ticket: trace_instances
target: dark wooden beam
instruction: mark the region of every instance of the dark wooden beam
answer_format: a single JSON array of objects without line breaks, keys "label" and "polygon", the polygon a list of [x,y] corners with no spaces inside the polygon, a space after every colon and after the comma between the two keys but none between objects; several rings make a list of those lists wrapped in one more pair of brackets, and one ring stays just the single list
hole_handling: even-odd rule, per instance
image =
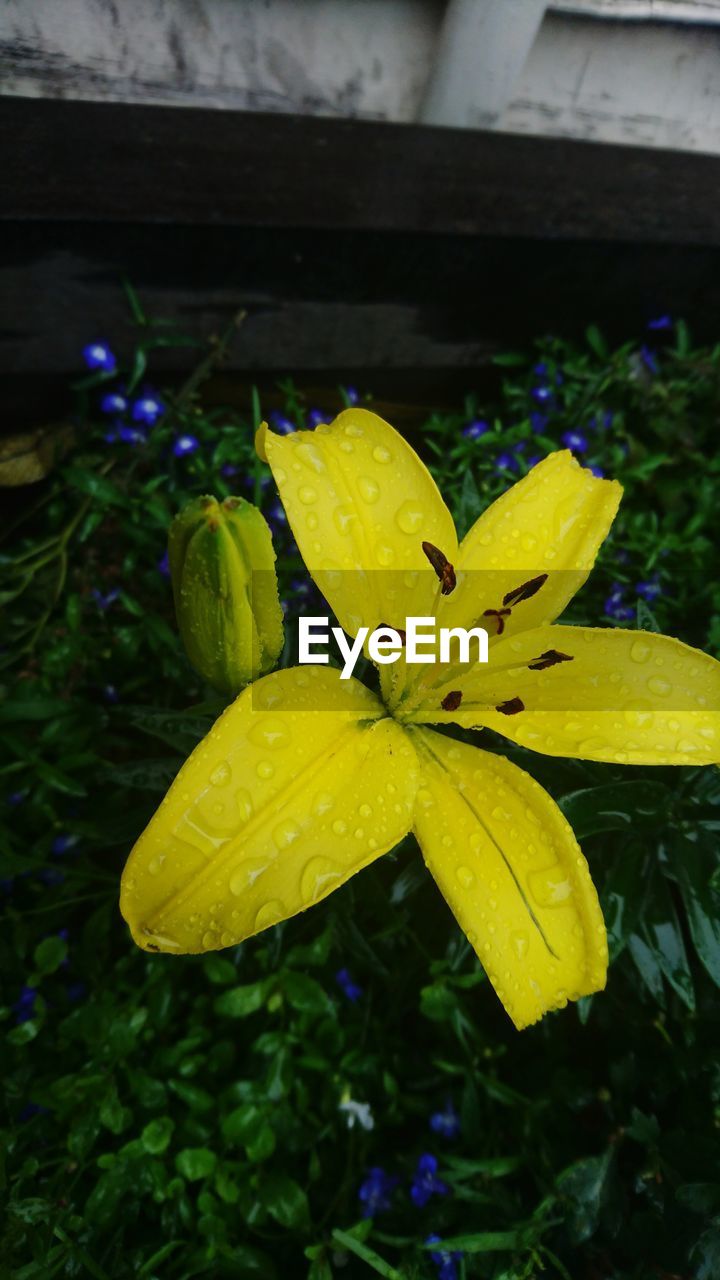
[{"label": "dark wooden beam", "polygon": [[109,224],[130,222],[418,232],[478,236],[708,245],[720,245],[720,157],[482,132],[361,121],[181,108],[4,98],[0,98],[0,144],[3,172],[0,218],[11,219],[98,221]]}]

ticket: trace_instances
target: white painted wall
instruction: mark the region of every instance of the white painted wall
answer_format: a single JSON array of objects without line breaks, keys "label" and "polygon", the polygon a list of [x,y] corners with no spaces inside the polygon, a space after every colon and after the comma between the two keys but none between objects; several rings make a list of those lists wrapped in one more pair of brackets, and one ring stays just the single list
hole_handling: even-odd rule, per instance
[{"label": "white painted wall", "polygon": [[493,0],[236,0],[0,0],[0,94],[155,103],[439,123],[720,153],[720,0]]}]

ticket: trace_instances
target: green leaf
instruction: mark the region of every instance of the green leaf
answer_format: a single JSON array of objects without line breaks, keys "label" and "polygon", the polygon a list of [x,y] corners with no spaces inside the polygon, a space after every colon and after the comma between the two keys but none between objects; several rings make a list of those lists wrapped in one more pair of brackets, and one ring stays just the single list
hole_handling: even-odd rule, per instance
[{"label": "green leaf", "polygon": [[686,909],[691,936],[701,962],[717,986],[720,986],[720,897],[712,887],[712,878],[716,869],[717,859],[714,848],[703,840],[693,841],[679,835],[675,839],[673,865]]},{"label": "green leaf", "polygon": [[267,987],[265,981],[234,987],[215,998],[213,1005],[216,1012],[227,1017],[242,1018],[257,1011],[264,1003]]},{"label": "green leaf", "polygon": [[582,1159],[563,1171],[557,1179],[557,1188],[561,1195],[568,1198],[571,1203],[566,1225],[573,1243],[577,1245],[591,1238],[599,1226],[602,1210],[608,1195],[608,1183],[612,1169],[613,1149],[609,1148],[603,1155]]},{"label": "green leaf", "polygon": [[363,1261],[372,1269],[387,1280],[403,1280],[402,1274],[383,1259],[380,1255],[349,1232],[338,1229],[332,1231],[332,1237],[334,1242]]},{"label": "green leaf", "polygon": [[68,949],[67,942],[58,936],[54,936],[43,939],[34,950],[34,963],[37,970],[44,975],[50,974],[56,971],[67,957]]},{"label": "green leaf", "polygon": [[205,1147],[186,1148],[179,1152],[175,1160],[175,1167],[178,1173],[189,1181],[198,1181],[211,1176],[215,1169],[217,1161],[216,1153]]},{"label": "green leaf", "polygon": [[290,1005],[299,1012],[320,1015],[333,1012],[333,1005],[326,992],[317,980],[305,974],[288,971],[282,975],[281,984],[285,997]]},{"label": "green leaf", "polygon": [[694,1012],[695,1006],[694,987],[682,934],[668,883],[662,875],[656,875],[650,889],[644,919],[643,935],[654,956],[661,971],[688,1009]]},{"label": "green leaf", "polygon": [[632,933],[636,930],[641,915],[647,881],[647,860],[646,845],[632,840],[623,844],[615,857],[600,895],[600,899],[607,930],[610,959],[614,960],[624,949]]},{"label": "green leaf", "polygon": [[618,830],[633,831],[639,827],[649,829],[666,820],[670,794],[666,787],[652,780],[640,779],[600,786],[576,791],[562,797],[559,802],[560,807],[579,840],[600,832]]},{"label": "green leaf", "polygon": [[427,1250],[450,1251],[455,1250],[464,1253],[476,1253],[481,1254],[495,1252],[510,1252],[522,1247],[525,1242],[525,1234],[522,1229],[507,1231],[491,1231],[460,1235],[442,1239],[435,1243],[422,1245]]},{"label": "green leaf", "polygon": [[608,349],[607,344],[599,328],[594,324],[590,324],[585,331],[585,336],[588,344],[597,356],[602,359],[606,359],[608,355]]},{"label": "green leaf", "polygon": [[273,1218],[282,1226],[289,1228],[306,1228],[309,1223],[309,1208],[306,1194],[293,1179],[282,1173],[268,1172],[261,1175],[258,1188],[261,1202]]},{"label": "green leaf", "polygon": [[145,1150],[154,1155],[162,1154],[167,1148],[170,1142],[174,1127],[174,1123],[170,1117],[164,1116],[150,1121],[143,1130],[141,1136],[141,1142]]}]

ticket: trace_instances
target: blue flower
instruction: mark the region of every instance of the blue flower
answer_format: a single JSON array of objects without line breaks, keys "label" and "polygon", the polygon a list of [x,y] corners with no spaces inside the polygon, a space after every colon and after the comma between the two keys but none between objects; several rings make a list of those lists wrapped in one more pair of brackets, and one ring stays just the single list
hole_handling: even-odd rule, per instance
[{"label": "blue flower", "polygon": [[61,833],[52,840],[50,852],[55,856],[62,856],[75,846],[78,840],[77,836],[66,833]]},{"label": "blue flower", "polygon": [[355,1002],[360,999],[363,993],[363,989],[357,984],[353,980],[347,968],[343,968],[336,973],[335,978],[336,982],[340,986],[348,1000]]},{"label": "blue flower", "polygon": [[535,410],[530,413],[529,418],[531,429],[537,433],[543,433],[548,425],[548,416],[538,411]]},{"label": "blue flower", "polygon": [[656,577],[655,579],[637,583],[635,588],[636,594],[640,596],[649,602],[656,600],[662,593],[662,588]]},{"label": "blue flower", "polygon": [[18,1117],[20,1123],[25,1123],[39,1114],[47,1113],[48,1109],[37,1104],[31,1103],[27,1103],[21,1110]]},{"label": "blue flower", "polygon": [[352,387],[345,387],[345,394],[349,405],[354,406],[358,404],[360,397],[356,388]]},{"label": "blue flower", "polygon": [[306,417],[308,428],[313,429],[327,421],[328,415],[316,408],[308,410]]},{"label": "blue flower", "polygon": [[116,358],[105,342],[97,341],[87,344],[84,348],[82,354],[88,368],[92,370],[100,370],[111,373],[116,367]]},{"label": "blue flower", "polygon": [[35,1012],[35,1003],[37,992],[35,988],[25,985],[22,989],[19,997],[15,1004],[12,1006],[16,1016],[16,1023],[21,1024],[30,1020]]},{"label": "blue flower", "polygon": [[529,470],[533,468],[542,460],[541,455],[532,455],[526,459],[526,465]]},{"label": "blue flower", "polygon": [[419,1159],[415,1174],[411,1186],[410,1195],[413,1202],[417,1207],[424,1207],[434,1195],[444,1195],[448,1193],[449,1189],[445,1183],[437,1177],[438,1160],[432,1154],[423,1154]]},{"label": "blue flower", "polygon": [[9,793],[6,797],[6,804],[11,807],[16,807],[24,802],[27,793],[20,790]]},{"label": "blue flower", "polygon": [[546,362],[542,361],[533,366],[533,372],[537,377],[541,378],[546,376],[548,371],[548,367]]},{"label": "blue flower", "polygon": [[444,1111],[435,1112],[431,1115],[429,1123],[432,1131],[445,1137],[452,1139],[458,1136],[461,1129],[459,1117],[451,1101],[447,1101]]},{"label": "blue flower", "polygon": [[165,407],[158,397],[152,393],[147,393],[134,401],[132,408],[132,420],[152,427],[165,412]]},{"label": "blue flower", "polygon": [[100,408],[102,412],[109,415],[120,414],[124,413],[127,409],[127,398],[118,391],[105,393],[100,400]]},{"label": "blue flower", "polygon": [[671,315],[665,314],[648,321],[647,329],[651,331],[660,331],[673,329],[673,321]]},{"label": "blue flower", "polygon": [[622,584],[614,583],[611,593],[605,600],[604,611],[606,615],[614,618],[619,621],[632,620],[635,616],[635,610],[631,607],[625,604],[625,589]]},{"label": "blue flower", "polygon": [[496,470],[503,470],[516,471],[518,468],[518,463],[516,458],[511,453],[505,452],[500,454],[496,457],[494,465]]},{"label": "blue flower", "polygon": [[273,411],[270,415],[270,422],[276,433],[283,435],[293,434],[296,430],[296,424],[286,416],[277,411]]},{"label": "blue flower", "polygon": [[98,588],[93,588],[90,594],[97,605],[98,609],[102,612],[106,611],[115,601],[119,595],[119,589],[112,589],[105,594]]},{"label": "blue flower", "polygon": [[613,424],[614,420],[614,416],[613,412],[608,410],[604,412],[603,416],[602,423],[604,429],[609,429]]},{"label": "blue flower", "polygon": [[595,464],[594,464],[589,467],[591,474],[597,478],[604,478],[605,473],[602,468]]},{"label": "blue flower", "polygon": [[640,347],[640,358],[647,371],[652,375],[657,375],[659,371],[659,364],[656,353],[650,348],[644,344]]},{"label": "blue flower", "polygon": [[477,419],[472,421],[462,429],[462,434],[465,438],[472,439],[477,439],[490,430],[490,424],[486,421],[481,419]]},{"label": "blue flower", "polygon": [[[457,1264],[462,1258],[463,1254],[457,1251],[439,1250],[430,1250],[430,1257],[437,1268],[437,1274],[438,1280],[457,1280]],[[435,1234],[431,1234],[425,1239],[426,1244],[440,1243],[441,1237]]]},{"label": "blue flower", "polygon": [[287,523],[287,517],[283,505],[279,499],[275,499],[267,511],[266,515],[268,520],[271,524],[284,525]]},{"label": "blue flower", "polygon": [[579,432],[574,430],[571,430],[564,433],[561,438],[564,445],[575,453],[582,453],[587,452],[588,446],[587,438]]},{"label": "blue flower", "polygon": [[224,478],[229,479],[234,478],[239,472],[239,468],[230,463],[224,463],[220,469],[220,473]]},{"label": "blue flower", "polygon": [[554,398],[552,388],[542,385],[531,388],[531,396],[538,404],[546,406],[551,404]]},{"label": "blue flower", "polygon": [[173,454],[177,457],[185,457],[195,452],[200,446],[198,439],[194,436],[189,434],[183,434],[176,439],[173,445]]},{"label": "blue flower", "polygon": [[390,1196],[399,1179],[390,1176],[380,1167],[374,1167],[369,1170],[365,1179],[361,1184],[358,1191],[358,1197],[363,1205],[363,1217],[372,1217],[391,1208]]},{"label": "blue flower", "polygon": [[166,550],[163,555],[157,563],[157,568],[161,575],[170,578],[169,557],[168,551]]},{"label": "blue flower", "polygon": [[144,432],[139,428],[124,424],[120,424],[117,429],[116,438],[122,442],[132,445],[142,445],[147,442],[147,438]]},{"label": "blue flower", "polygon": [[109,704],[116,704],[119,700],[119,695],[115,685],[109,684],[102,689],[102,696],[104,701]]}]

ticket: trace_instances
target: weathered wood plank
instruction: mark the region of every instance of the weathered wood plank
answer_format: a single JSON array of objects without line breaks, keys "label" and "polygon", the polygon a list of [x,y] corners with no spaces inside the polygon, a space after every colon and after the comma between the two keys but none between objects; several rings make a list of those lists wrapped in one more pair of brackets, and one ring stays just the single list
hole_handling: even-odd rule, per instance
[{"label": "weathered wood plank", "polygon": [[0,98],[0,145],[4,159],[0,218],[243,226],[368,229],[512,237],[698,244],[720,244],[719,157],[418,126],[275,115]]}]

